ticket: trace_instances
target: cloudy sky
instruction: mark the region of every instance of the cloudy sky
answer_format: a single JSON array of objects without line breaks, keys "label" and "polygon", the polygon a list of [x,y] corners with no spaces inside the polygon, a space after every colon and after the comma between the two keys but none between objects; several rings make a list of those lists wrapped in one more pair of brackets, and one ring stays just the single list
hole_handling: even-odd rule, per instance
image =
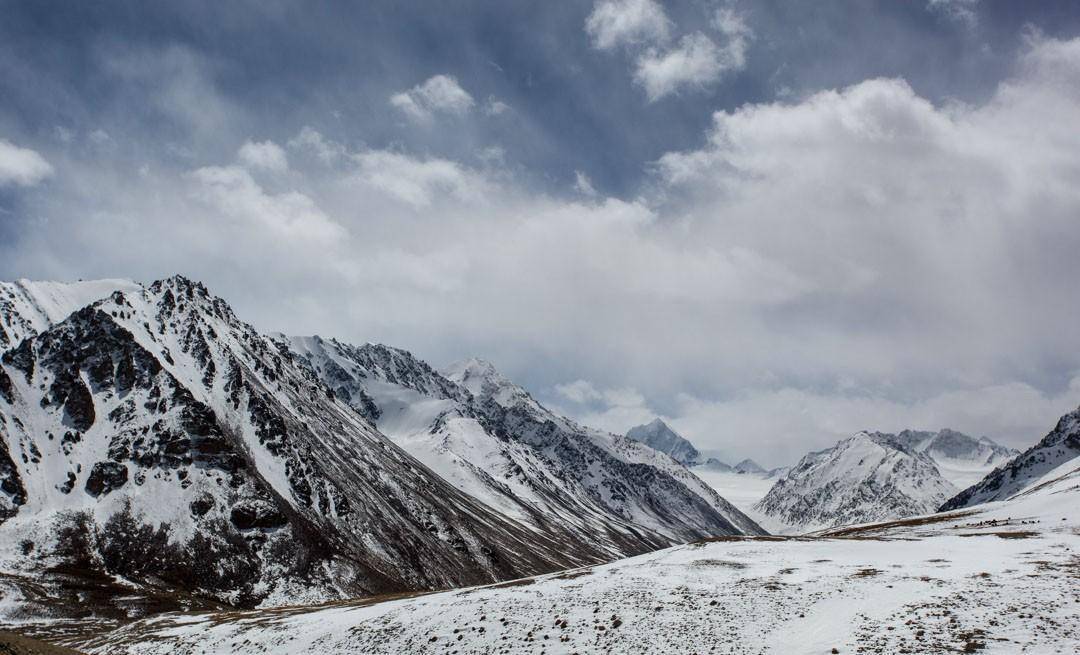
[{"label": "cloudy sky", "polygon": [[856,430],[951,427],[1023,447],[1080,402],[1080,11],[1075,3],[972,0],[854,1],[586,0],[578,2],[152,3],[0,2],[0,279],[125,277],[148,281],[177,272],[201,279],[261,329],[381,342],[408,348],[437,366],[471,355],[484,356],[551,406],[599,427],[620,431],[659,414],[704,449],[783,465]]}]

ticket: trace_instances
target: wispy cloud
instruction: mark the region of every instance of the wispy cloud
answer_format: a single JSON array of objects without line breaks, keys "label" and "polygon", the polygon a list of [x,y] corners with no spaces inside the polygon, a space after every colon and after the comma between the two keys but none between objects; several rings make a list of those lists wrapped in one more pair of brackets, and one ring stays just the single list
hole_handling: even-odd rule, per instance
[{"label": "wispy cloud", "polygon": [[6,140],[0,138],[0,187],[7,186],[20,186],[24,187],[36,185],[53,174],[54,169],[39,153],[31,149],[17,146]]},{"label": "wispy cloud", "polygon": [[662,6],[653,0],[604,0],[595,4],[594,11],[586,18],[585,30],[590,37],[595,48],[603,50],[612,49],[621,45],[662,43],[668,40],[672,25]]},{"label": "wispy cloud", "polygon": [[410,118],[419,122],[430,122],[436,114],[463,115],[469,111],[475,103],[471,95],[461,87],[456,78],[446,75],[436,75],[409,90],[392,95],[389,103]]}]

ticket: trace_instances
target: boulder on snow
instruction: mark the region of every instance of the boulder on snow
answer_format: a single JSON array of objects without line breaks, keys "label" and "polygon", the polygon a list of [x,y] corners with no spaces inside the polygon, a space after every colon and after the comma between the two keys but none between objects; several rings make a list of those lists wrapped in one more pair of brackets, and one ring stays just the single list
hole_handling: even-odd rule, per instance
[{"label": "boulder on snow", "polygon": [[104,495],[123,486],[128,481],[128,470],[126,465],[114,462],[96,462],[93,467],[85,485],[86,491],[94,496]]}]

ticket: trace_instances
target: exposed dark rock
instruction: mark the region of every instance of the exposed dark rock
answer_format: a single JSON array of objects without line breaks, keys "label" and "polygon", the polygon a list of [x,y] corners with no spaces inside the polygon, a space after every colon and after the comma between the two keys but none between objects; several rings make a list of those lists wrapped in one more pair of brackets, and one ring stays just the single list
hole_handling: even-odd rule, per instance
[{"label": "exposed dark rock", "polygon": [[270,528],[281,527],[287,523],[286,517],[271,503],[264,501],[253,500],[243,502],[234,507],[230,514],[230,521],[239,529],[244,530],[256,528]]},{"label": "exposed dark rock", "polygon": [[66,394],[66,398],[64,402],[64,409],[68,423],[77,430],[84,432],[94,425],[96,416],[93,398],[85,383],[80,378],[75,378],[71,382]]},{"label": "exposed dark rock", "polygon": [[193,516],[199,517],[204,516],[214,507],[215,503],[213,496],[206,494],[202,494],[190,503],[190,510]]},{"label": "exposed dark rock", "polygon": [[114,462],[96,462],[93,467],[85,485],[86,491],[94,496],[106,494],[123,486],[128,481],[128,470],[126,465]]},{"label": "exposed dark rock", "polygon": [[27,499],[25,488],[16,466],[9,453],[3,434],[0,430],[0,491],[7,495],[7,499],[0,497],[0,522],[14,516],[20,506],[24,505]]},{"label": "exposed dark rock", "polygon": [[35,368],[32,348],[30,340],[25,340],[18,346],[9,350],[4,353],[2,359],[4,363],[15,367],[23,373],[27,382],[32,380]]},{"label": "exposed dark rock", "polygon": [[12,381],[4,369],[0,366],[0,398],[10,404],[14,402],[14,390]]}]

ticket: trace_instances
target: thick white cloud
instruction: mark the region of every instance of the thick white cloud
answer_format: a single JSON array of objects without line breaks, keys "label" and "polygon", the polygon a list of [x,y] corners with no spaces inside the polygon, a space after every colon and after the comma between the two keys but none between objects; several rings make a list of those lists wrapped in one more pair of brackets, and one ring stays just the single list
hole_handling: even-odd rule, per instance
[{"label": "thick white cloud", "polygon": [[685,88],[703,88],[716,82],[727,73],[742,70],[746,65],[746,52],[753,34],[740,16],[729,8],[717,11],[712,24],[725,38],[724,46],[718,46],[711,38],[700,32],[696,32],[683,37],[677,47],[667,51],[650,50],[639,57],[636,67],[635,79],[644,89],[651,102]]},{"label": "thick white cloud", "polygon": [[238,151],[238,160],[248,168],[265,170],[278,173],[285,172],[288,168],[287,156],[283,148],[272,141],[268,140],[261,142],[246,141]]},{"label": "thick white cloud", "polygon": [[[702,448],[718,451],[733,460],[749,456],[769,466],[792,464],[795,458],[808,451],[827,447],[861,429],[897,432],[906,429],[937,430],[948,427],[960,430],[976,437],[988,436],[999,442],[1022,450],[1031,445],[1054,427],[1059,416],[1074,409],[1080,401],[1080,380],[1078,376],[1060,393],[1047,394],[1020,382],[950,391],[906,402],[879,396],[862,394],[853,389],[819,392],[790,388],[764,392],[746,392],[726,401],[709,401],[686,395],[680,398],[672,417],[668,418],[674,428]],[[792,448],[797,443],[803,452]]]},{"label": "thick white cloud", "polygon": [[53,167],[38,153],[34,150],[17,146],[4,139],[0,139],[0,187],[7,186],[21,186],[25,187],[35,185],[53,174]]},{"label": "thick white cloud", "polygon": [[586,19],[585,30],[592,40],[594,47],[604,50],[611,49],[621,45],[648,43],[663,43],[668,39],[672,25],[661,6],[653,0],[604,0],[596,3],[593,11]]},{"label": "thick white cloud", "polygon": [[699,148],[660,156],[648,185],[622,199],[539,193],[495,156],[457,160],[399,149],[348,148],[308,129],[289,142],[290,175],[256,181],[240,166],[202,168],[186,175],[158,161],[137,186],[130,183],[134,169],[122,159],[62,160],[48,198],[36,190],[26,194],[26,213],[43,220],[19,223],[17,245],[0,244],[7,267],[45,278],[127,275],[145,279],[183,270],[197,275],[262,329],[400,344],[437,364],[478,353],[572,413],[619,431],[658,412],[705,447],[725,447],[777,465],[860,428],[949,427],[1022,445],[1041,436],[1064,407],[1080,402],[1080,389],[1069,385],[1080,369],[1080,303],[1073,302],[1080,271],[1080,42],[1034,38],[1012,74],[983,104],[934,105],[901,80],[874,80],[789,100],[719,112]]},{"label": "thick white cloud", "polygon": [[410,118],[419,122],[430,122],[435,114],[442,113],[459,116],[468,112],[475,104],[471,95],[461,87],[456,78],[446,75],[436,75],[409,90],[391,96],[389,103]]}]

